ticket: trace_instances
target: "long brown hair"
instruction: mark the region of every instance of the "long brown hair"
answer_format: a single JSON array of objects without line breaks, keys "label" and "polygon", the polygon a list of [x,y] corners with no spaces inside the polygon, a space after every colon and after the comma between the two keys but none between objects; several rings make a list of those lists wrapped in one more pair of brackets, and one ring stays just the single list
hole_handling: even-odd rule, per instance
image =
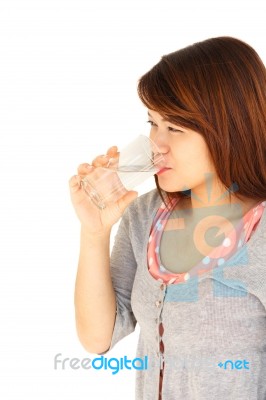
[{"label": "long brown hair", "polygon": [[[266,70],[262,61],[254,49],[243,41],[230,37],[218,37],[202,41],[164,56],[153,68],[140,78],[138,85],[138,95],[147,108],[158,112],[168,120],[179,125],[195,130],[203,136],[207,146],[218,177],[228,191],[231,201],[231,193],[236,191],[235,196],[239,198],[244,197],[260,201],[266,200]],[[179,196],[183,197],[191,195],[190,191],[170,193],[162,191],[159,186],[156,174],[155,180],[160,196],[165,200],[163,193],[170,199]]]}]

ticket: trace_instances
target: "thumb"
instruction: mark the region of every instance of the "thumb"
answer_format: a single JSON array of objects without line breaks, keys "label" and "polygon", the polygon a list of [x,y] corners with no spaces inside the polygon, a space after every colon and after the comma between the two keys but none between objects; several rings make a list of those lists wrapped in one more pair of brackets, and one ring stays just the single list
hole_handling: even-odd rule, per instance
[{"label": "thumb", "polygon": [[118,202],[118,206],[121,211],[122,214],[129,205],[132,202],[138,197],[138,192],[134,191],[128,191]]}]

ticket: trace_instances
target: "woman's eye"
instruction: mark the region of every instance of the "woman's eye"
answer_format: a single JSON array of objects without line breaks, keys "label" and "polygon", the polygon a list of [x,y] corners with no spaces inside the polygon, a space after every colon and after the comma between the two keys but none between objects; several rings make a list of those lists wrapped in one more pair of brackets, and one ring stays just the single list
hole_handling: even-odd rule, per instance
[{"label": "woman's eye", "polygon": [[[168,126],[167,128],[169,132],[174,133],[183,133],[183,130],[175,128]],[[153,127],[157,127],[156,123],[152,122],[154,121],[148,120],[147,123],[148,123]]]},{"label": "woman's eye", "polygon": [[153,121],[149,120],[146,122],[148,123],[152,126],[156,126],[156,125]]},{"label": "woman's eye", "polygon": [[171,127],[168,127],[168,130],[171,132],[182,132],[180,133],[184,132],[182,130]]}]

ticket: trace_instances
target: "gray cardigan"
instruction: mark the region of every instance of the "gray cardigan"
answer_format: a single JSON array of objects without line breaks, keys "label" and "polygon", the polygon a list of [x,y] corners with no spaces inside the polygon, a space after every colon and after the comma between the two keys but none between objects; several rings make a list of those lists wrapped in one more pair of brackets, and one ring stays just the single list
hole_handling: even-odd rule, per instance
[{"label": "gray cardigan", "polygon": [[161,320],[164,326],[163,342],[165,363],[162,394],[163,400],[266,400],[266,212],[265,210],[255,232],[249,241],[223,266],[219,266],[198,277],[193,277],[184,283],[173,285],[162,284],[150,275],[147,265],[147,246],[152,222],[161,201],[156,189],[137,198],[126,210],[121,220],[115,239],[111,256],[111,275],[117,301],[117,314],[110,349],[120,340],[134,331],[137,321],[140,327],[140,333],[136,357],[148,356],[148,369],[136,372],[136,400],[158,400],[160,364],[161,358],[159,347],[158,327]]}]

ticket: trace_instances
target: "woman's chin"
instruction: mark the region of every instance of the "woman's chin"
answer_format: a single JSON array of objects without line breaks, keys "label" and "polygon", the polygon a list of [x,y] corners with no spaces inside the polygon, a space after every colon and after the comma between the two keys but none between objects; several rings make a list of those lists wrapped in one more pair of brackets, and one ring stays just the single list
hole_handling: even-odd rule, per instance
[{"label": "woman's chin", "polygon": [[171,193],[178,192],[182,190],[180,187],[171,185],[164,184],[160,182],[159,183],[160,188],[166,192]]},{"label": "woman's chin", "polygon": [[180,185],[176,184],[176,185],[164,182],[163,181],[159,179],[158,182],[160,188],[166,192],[171,193],[177,192],[181,192],[188,195],[190,194],[191,189],[187,189],[187,187],[181,187]]}]

